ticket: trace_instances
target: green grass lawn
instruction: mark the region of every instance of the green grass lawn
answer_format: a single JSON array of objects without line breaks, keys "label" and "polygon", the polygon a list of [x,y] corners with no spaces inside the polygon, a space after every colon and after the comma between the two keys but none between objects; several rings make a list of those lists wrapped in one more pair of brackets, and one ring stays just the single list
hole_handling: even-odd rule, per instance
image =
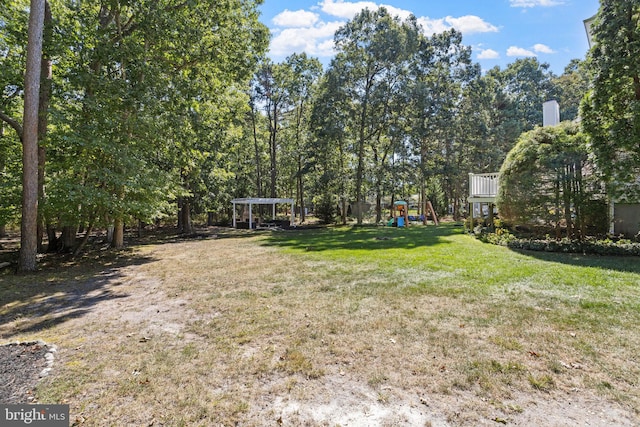
[{"label": "green grass lawn", "polygon": [[[276,234],[265,240],[264,244],[279,247],[292,254],[327,263],[317,274],[354,299],[376,295],[409,316],[417,312],[411,308],[420,297],[448,299],[449,307],[435,309],[441,318],[466,330],[475,329],[484,342],[476,348],[494,354],[469,362],[477,376],[479,367],[483,367],[487,388],[495,387],[501,376],[495,377],[491,363],[514,356],[510,353],[528,354],[546,363],[537,375],[546,381],[561,376],[566,367],[598,366],[598,373],[586,380],[591,386],[629,402],[638,410],[639,396],[634,388],[640,386],[640,364],[636,353],[640,346],[640,334],[636,331],[640,320],[640,260],[636,257],[613,257],[558,253],[520,252],[479,242],[454,224],[435,227],[411,227],[404,229],[386,227],[336,228]],[[535,387],[539,386],[534,373],[528,380]],[[524,366],[520,361],[513,366]]]},{"label": "green grass lawn", "polygon": [[[372,276],[395,278],[386,284],[392,289],[399,281],[409,283],[416,292],[453,288],[457,292],[463,287],[466,294],[485,294],[507,289],[515,284],[519,289],[530,287],[532,292],[548,290],[553,293],[559,291],[571,293],[572,289],[580,291],[582,297],[605,298],[622,297],[631,308],[639,308],[633,298],[626,300],[623,295],[637,296],[640,283],[640,263],[637,257],[584,256],[579,254],[532,252],[517,252],[506,248],[482,243],[464,233],[462,227],[454,225],[436,226],[418,226],[406,228],[380,227],[341,227],[272,234],[263,244],[283,248],[291,253],[307,252],[306,256],[357,267],[357,274],[368,273]],[[428,280],[429,272],[433,272],[433,280]]]},{"label": "green grass lawn", "polygon": [[465,234],[462,228],[453,224],[436,227],[411,227],[403,229],[389,227],[333,228],[295,233],[274,234],[264,244],[281,247],[292,253],[306,252],[305,256],[333,262],[340,267],[326,272],[337,283],[345,280],[356,281],[361,280],[369,287],[375,287],[399,294],[423,294],[451,296],[474,300],[480,298],[495,306],[502,304],[511,305],[511,312],[519,308],[545,307],[545,317],[563,327],[591,326],[596,328],[631,327],[640,320],[640,260],[636,257],[613,257],[558,253],[532,252],[518,252],[502,247],[482,243]]}]

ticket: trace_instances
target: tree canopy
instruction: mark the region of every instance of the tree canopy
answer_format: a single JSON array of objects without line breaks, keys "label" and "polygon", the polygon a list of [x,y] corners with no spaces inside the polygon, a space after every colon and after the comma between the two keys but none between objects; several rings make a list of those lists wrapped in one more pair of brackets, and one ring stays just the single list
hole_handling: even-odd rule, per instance
[{"label": "tree canopy", "polygon": [[640,69],[637,62],[640,55],[640,6],[639,2],[616,0],[602,0],[600,9],[592,27],[594,44],[588,55],[587,63],[592,82],[591,89],[582,104],[582,116],[585,129],[591,137],[591,146],[597,160],[598,165],[605,177],[611,196],[618,199],[640,200]]}]

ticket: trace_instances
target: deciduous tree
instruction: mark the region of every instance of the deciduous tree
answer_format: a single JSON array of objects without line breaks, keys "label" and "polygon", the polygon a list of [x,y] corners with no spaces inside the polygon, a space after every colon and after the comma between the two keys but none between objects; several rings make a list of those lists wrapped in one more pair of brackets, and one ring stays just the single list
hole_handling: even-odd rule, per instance
[{"label": "deciduous tree", "polygon": [[337,92],[346,102],[341,103],[349,108],[347,115],[350,124],[344,128],[350,133],[349,138],[355,158],[355,196],[357,224],[363,224],[363,207],[367,193],[366,180],[371,181],[370,170],[371,147],[382,141],[381,134],[389,125],[388,100],[383,94],[391,96],[395,91],[392,86],[396,80],[397,71],[405,66],[412,49],[407,46],[413,42],[411,35],[414,28],[393,16],[383,7],[375,11],[366,9],[362,11],[336,32],[334,40],[337,54],[330,66],[330,72],[336,75]]},{"label": "deciduous tree", "polygon": [[591,138],[591,147],[606,180],[610,195],[615,198],[626,198],[630,201],[640,201],[640,68],[637,61],[640,56],[640,3],[634,1],[616,0],[602,0],[596,20],[592,26],[594,45],[589,53],[587,61],[592,80],[592,87],[582,106],[582,115],[584,127]]}]

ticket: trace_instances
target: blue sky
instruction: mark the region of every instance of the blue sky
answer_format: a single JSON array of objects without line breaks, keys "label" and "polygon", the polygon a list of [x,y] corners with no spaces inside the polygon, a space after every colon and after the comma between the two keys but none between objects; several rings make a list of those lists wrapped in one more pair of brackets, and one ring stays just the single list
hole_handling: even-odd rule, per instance
[{"label": "blue sky", "polygon": [[570,60],[575,58],[584,59],[588,48],[588,44],[583,21],[596,13],[599,6],[599,0],[384,0],[380,1],[336,0],[265,0],[260,7],[262,14],[261,21],[271,29],[270,57],[277,63],[294,52],[303,52],[319,58],[326,66],[333,55],[333,35],[336,29],[365,7],[372,9],[382,6],[403,18],[412,13],[416,16],[428,35],[454,27],[463,33],[463,42],[473,48],[473,60],[481,64],[483,69],[487,70],[497,65],[503,68],[519,58],[534,56],[541,62],[549,63],[553,72],[560,75]]}]

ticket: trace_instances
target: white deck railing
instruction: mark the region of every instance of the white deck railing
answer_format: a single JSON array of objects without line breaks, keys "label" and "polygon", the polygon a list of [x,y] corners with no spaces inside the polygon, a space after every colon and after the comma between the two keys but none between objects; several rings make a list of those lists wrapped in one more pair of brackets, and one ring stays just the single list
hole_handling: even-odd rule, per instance
[{"label": "white deck railing", "polygon": [[469,173],[469,198],[496,197],[498,192],[498,179],[499,173],[495,172],[496,173],[489,173],[477,174]]}]

